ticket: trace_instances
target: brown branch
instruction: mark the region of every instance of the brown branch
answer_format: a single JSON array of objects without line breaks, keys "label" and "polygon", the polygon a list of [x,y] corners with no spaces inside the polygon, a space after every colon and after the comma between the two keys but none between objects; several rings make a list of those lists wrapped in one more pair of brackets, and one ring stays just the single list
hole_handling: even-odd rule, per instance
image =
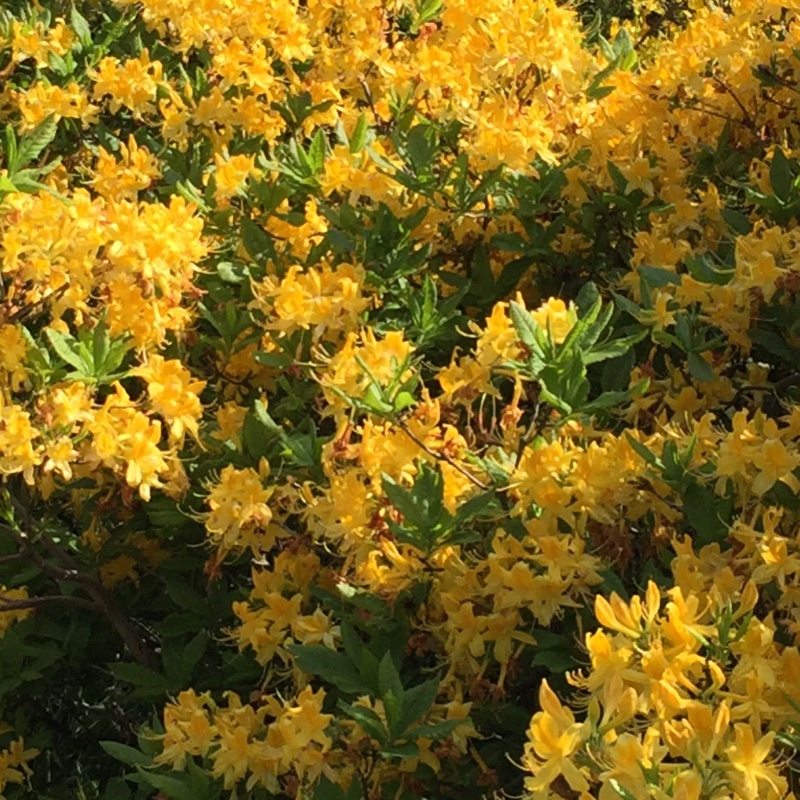
[{"label": "brown branch", "polygon": [[426,444],[415,434],[411,430],[405,422],[398,420],[396,423],[400,429],[404,431],[418,446],[430,456],[437,460],[443,460],[483,491],[487,491],[491,488],[481,481],[471,473],[451,458],[445,454],[435,451]]},{"label": "brown branch", "polygon": [[21,610],[32,609],[50,604],[59,603],[67,603],[76,605],[93,610],[97,610],[95,604],[90,601],[72,596],[66,595],[51,595],[38,597],[22,598],[14,598],[4,593],[0,592],[0,613]]},{"label": "brown branch", "polygon": [[0,566],[20,560],[25,558],[26,554],[21,551],[16,553],[0,557]]},{"label": "brown branch", "polygon": [[744,124],[749,128],[754,131],[756,130],[756,125],[750,113],[737,95],[730,86],[728,86],[718,75],[713,75],[712,80],[726,93],[731,96],[735,103],[739,108],[744,116]]},{"label": "brown branch", "polygon": [[34,550],[29,532],[33,530],[33,521],[29,511],[25,506],[12,496],[12,503],[24,522],[25,530],[16,530],[11,526],[0,522],[0,529],[7,531],[15,538],[22,549],[43,572],[58,580],[79,584],[94,602],[86,606],[105,616],[120,636],[137,663],[153,669],[156,664],[155,655],[132,621],[125,613],[112,593],[96,578],[81,571],[73,558],[44,532],[38,532],[36,539],[63,567],[58,567],[45,559]]},{"label": "brown branch", "polygon": [[69,555],[64,551],[46,534],[42,533],[38,538],[48,551],[68,566],[69,580],[80,583],[94,602],[95,608],[107,618],[123,640],[134,659],[141,665],[154,669],[156,662],[154,654],[133,623],[116,600],[115,596],[96,578],[79,571]]},{"label": "brown branch", "polygon": [[64,580],[78,582],[72,572],[57,567],[49,562],[36,552],[31,545],[27,533],[16,529],[5,523],[0,523],[0,530],[10,534],[15,540],[21,549],[18,555],[22,558],[27,558],[34,562],[36,566],[46,574],[56,580]]}]

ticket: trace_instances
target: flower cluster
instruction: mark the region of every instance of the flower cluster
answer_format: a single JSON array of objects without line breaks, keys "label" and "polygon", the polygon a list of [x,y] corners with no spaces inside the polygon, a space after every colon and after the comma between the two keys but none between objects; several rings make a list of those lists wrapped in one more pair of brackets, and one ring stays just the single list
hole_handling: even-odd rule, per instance
[{"label": "flower cluster", "polygon": [[540,800],[789,800],[798,782],[800,617],[800,141],[800,6],[763,0],[562,2],[543,0],[77,0],[41,0],[0,10],[0,660],[0,717],[14,722],[0,751],[0,793],[52,795],[50,783],[102,797],[251,795],[316,800],[514,795]]}]

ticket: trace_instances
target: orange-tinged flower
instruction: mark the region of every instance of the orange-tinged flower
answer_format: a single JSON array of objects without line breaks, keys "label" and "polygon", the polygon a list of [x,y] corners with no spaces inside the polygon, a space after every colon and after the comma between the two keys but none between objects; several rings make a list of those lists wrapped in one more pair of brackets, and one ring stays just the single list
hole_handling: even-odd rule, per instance
[{"label": "orange-tinged flower", "polygon": [[142,378],[147,381],[149,398],[153,410],[163,417],[168,426],[171,440],[181,443],[186,433],[198,438],[198,422],[203,413],[199,397],[206,385],[205,381],[194,379],[188,369],[177,359],[166,360],[160,355],[150,355],[145,364],[130,370],[131,374]]}]

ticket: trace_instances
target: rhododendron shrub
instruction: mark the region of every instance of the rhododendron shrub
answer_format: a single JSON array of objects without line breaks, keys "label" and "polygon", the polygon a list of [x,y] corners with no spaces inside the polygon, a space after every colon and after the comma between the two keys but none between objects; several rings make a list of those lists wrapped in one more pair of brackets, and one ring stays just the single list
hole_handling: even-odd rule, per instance
[{"label": "rhododendron shrub", "polygon": [[545,0],[42,0],[3,5],[0,21],[0,795],[10,798],[364,800],[520,796],[534,800],[789,800],[797,788],[800,713],[800,6],[756,0],[568,4]]}]

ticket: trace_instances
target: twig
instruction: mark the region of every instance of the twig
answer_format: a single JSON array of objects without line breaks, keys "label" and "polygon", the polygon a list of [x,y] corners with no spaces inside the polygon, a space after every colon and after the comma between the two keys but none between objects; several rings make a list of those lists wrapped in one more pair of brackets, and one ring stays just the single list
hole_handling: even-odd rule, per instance
[{"label": "twig", "polygon": [[471,473],[447,455],[433,450],[427,445],[409,428],[405,422],[397,420],[397,425],[402,430],[422,449],[429,455],[435,459],[439,460],[443,460],[472,482],[476,486],[484,491],[488,491],[490,488]]},{"label": "twig", "polygon": [[54,542],[45,534],[40,534],[40,540],[51,553],[56,556],[60,555],[63,561],[70,565],[69,573],[73,575],[71,579],[81,584],[94,602],[94,608],[105,616],[116,630],[128,648],[131,654],[138,663],[153,669],[156,664],[154,653],[136,629],[131,619],[126,615],[113,594],[98,579],[80,572],[76,568],[70,557]]},{"label": "twig", "polygon": [[0,557],[0,566],[25,558],[25,553],[21,551],[16,553]]},{"label": "twig", "polygon": [[156,665],[155,655],[137,630],[133,622],[125,613],[112,593],[96,578],[80,571],[77,564],[68,553],[64,550],[45,533],[40,531],[36,538],[54,558],[64,566],[58,567],[44,559],[33,548],[30,533],[35,528],[29,509],[12,495],[11,502],[24,523],[24,530],[16,530],[11,526],[0,522],[0,529],[10,532],[23,550],[42,571],[59,580],[77,583],[82,586],[93,602],[86,606],[105,616],[120,636],[133,657],[139,664],[152,668]]},{"label": "twig", "polygon": [[69,603],[93,610],[97,610],[95,604],[90,601],[72,596],[66,595],[51,595],[38,597],[24,598],[14,598],[0,592],[0,613],[20,610],[31,609],[50,604],[57,603]]},{"label": "twig", "polygon": [[534,408],[532,414],[532,418],[529,426],[520,438],[516,455],[514,469],[518,470],[526,447],[534,437],[534,433],[538,430],[538,419],[540,408],[540,404],[538,400],[534,402]]},{"label": "twig", "polygon": [[756,125],[750,113],[746,108],[743,103],[733,90],[717,75],[713,75],[712,80],[718,84],[727,94],[729,94],[744,115],[744,124],[754,132],[756,129]]}]

